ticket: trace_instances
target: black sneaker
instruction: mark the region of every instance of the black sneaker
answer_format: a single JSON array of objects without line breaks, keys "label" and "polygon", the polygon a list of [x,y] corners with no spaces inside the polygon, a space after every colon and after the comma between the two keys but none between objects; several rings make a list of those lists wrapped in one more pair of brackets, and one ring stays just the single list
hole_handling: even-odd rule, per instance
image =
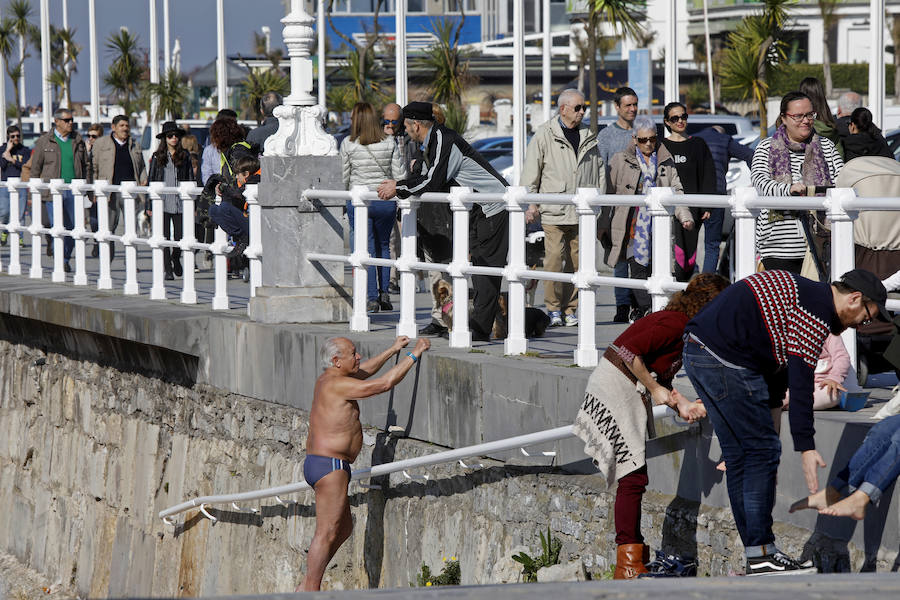
[{"label": "black sneaker", "polygon": [[817,573],[817,569],[810,560],[801,563],[780,551],[778,551],[773,554],[757,557],[748,558],[746,565],[746,576],[767,576],[812,574]]},{"label": "black sneaker", "polygon": [[630,305],[617,305],[615,315],[613,319],[613,323],[627,323],[630,309]]},{"label": "black sneaker", "polygon": [[448,332],[447,328],[433,321],[418,331],[420,335],[431,336],[442,336]]}]

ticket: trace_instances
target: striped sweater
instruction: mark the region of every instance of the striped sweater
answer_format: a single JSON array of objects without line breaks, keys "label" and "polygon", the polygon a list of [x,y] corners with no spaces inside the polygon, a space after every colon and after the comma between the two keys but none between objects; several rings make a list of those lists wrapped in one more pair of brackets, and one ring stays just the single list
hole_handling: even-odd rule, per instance
[{"label": "striped sweater", "polygon": [[789,417],[795,451],[815,449],[813,415],[814,372],[828,333],[838,333],[844,329],[834,307],[832,291],[830,284],[814,282],[789,272],[776,270],[754,274],[725,289],[686,326],[686,333],[692,333],[722,360],[754,371],[774,381],[786,376],[791,402]]},{"label": "striped sweater", "polygon": [[[756,243],[759,254],[764,258],[803,259],[806,251],[806,240],[801,223],[797,219],[785,218],[784,220],[769,222],[769,209],[763,209],[758,216],[756,226]],[[769,151],[772,138],[766,138],[760,142],[754,153],[751,168],[751,180],[760,195],[769,196],[790,196],[790,185],[779,182],[771,178],[769,162]],[[820,138],[824,156],[833,182],[844,165],[833,143],[826,138]],[[792,182],[801,182],[801,169],[804,157],[803,152],[791,152],[790,158]]]}]

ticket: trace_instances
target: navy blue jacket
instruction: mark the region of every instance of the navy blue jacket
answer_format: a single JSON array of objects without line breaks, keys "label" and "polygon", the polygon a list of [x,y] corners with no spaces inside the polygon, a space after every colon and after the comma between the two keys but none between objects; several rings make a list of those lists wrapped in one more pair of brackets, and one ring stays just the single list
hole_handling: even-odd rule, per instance
[{"label": "navy blue jacket", "polygon": [[31,154],[31,150],[20,144],[12,148],[10,151],[14,161],[8,161],[2,155],[6,151],[8,143],[0,146],[0,173],[2,173],[2,180],[4,181],[11,177],[20,177],[23,165],[27,162]]},{"label": "navy blue jacket", "polygon": [[748,147],[734,140],[730,135],[717,131],[711,127],[702,130],[694,135],[705,141],[712,155],[716,174],[716,194],[726,194],[726,184],[725,177],[730,159],[734,158],[745,161],[749,168],[754,152]]}]

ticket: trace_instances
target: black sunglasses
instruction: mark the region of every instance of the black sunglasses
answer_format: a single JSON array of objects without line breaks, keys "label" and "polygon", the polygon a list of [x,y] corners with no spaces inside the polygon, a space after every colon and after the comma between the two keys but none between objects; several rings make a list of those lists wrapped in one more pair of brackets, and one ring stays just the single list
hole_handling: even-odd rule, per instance
[{"label": "black sunglasses", "polygon": [[165,137],[168,138],[178,137],[178,134],[174,132],[168,132],[170,133],[166,133]]},{"label": "black sunglasses", "polygon": [[392,119],[394,120],[388,119],[383,119],[382,124],[385,125],[396,125],[400,123],[400,119]]},{"label": "black sunglasses", "polygon": [[71,117],[67,118],[61,118],[55,119],[66,123],[71,123],[73,122],[73,118]]},{"label": "black sunglasses", "polygon": [[574,112],[580,112],[587,109],[587,105],[583,104],[579,104],[579,105],[570,106]]},{"label": "black sunglasses", "polygon": [[682,121],[687,122],[688,118],[688,114],[681,114],[683,115],[679,115],[671,116],[667,119],[671,122],[675,122]]},{"label": "black sunglasses", "polygon": [[868,303],[865,302],[863,303],[867,318],[860,324],[862,325],[866,325],[870,324],[873,320],[873,319],[868,306]]},{"label": "black sunglasses", "polygon": [[653,136],[649,137],[639,137],[635,138],[638,143],[640,144],[644,144],[649,142],[655,144],[657,141],[657,136]]},{"label": "black sunglasses", "polygon": [[96,134],[88,134],[88,138],[93,139],[97,139],[99,136]]}]

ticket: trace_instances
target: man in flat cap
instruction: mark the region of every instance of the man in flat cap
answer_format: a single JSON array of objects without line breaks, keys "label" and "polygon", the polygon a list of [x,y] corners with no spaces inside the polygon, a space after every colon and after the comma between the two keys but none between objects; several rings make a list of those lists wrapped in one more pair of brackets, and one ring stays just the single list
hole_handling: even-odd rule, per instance
[{"label": "man in flat cap", "polygon": [[[484,193],[505,193],[508,184],[496,170],[456,132],[434,121],[432,104],[425,102],[412,102],[402,109],[406,130],[412,139],[421,144],[424,163],[420,172],[400,181],[386,180],[378,188],[379,197],[386,200],[396,196],[403,198],[428,192],[448,192],[452,186],[471,187],[474,191]],[[471,261],[474,266],[504,267],[507,261],[508,241],[507,214],[503,202],[475,202],[470,213],[469,233]],[[470,323],[473,341],[489,341],[498,305],[501,277],[495,276],[473,275],[474,299],[473,315]]]}]

